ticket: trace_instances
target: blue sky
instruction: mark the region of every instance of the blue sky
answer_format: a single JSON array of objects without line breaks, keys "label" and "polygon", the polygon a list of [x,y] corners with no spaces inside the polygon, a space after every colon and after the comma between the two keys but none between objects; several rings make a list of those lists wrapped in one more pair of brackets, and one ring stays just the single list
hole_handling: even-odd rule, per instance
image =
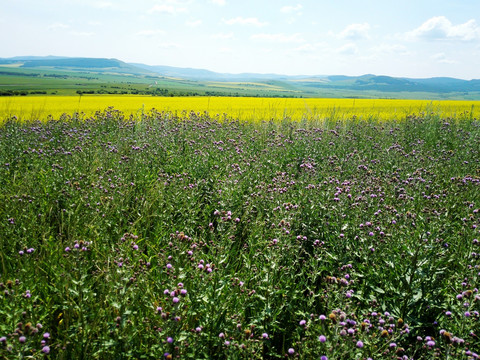
[{"label": "blue sky", "polygon": [[0,3],[0,57],[27,55],[50,55],[115,58],[129,62],[141,62],[145,64],[200,68],[221,72],[238,73],[245,72],[318,75],[330,75],[334,74],[359,75],[370,73],[381,75],[413,77],[451,76],[465,79],[480,78],[480,0],[395,0],[303,0],[297,1],[273,0],[10,0]]}]

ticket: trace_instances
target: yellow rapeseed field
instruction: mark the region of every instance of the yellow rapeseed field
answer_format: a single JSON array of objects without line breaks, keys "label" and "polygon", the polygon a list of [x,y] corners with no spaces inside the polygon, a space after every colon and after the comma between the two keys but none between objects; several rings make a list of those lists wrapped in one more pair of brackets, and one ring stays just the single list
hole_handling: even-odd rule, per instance
[{"label": "yellow rapeseed field", "polygon": [[346,119],[354,116],[360,119],[395,119],[400,120],[409,115],[433,112],[442,117],[478,117],[480,113],[480,101],[439,101],[417,100],[353,99],[328,99],[229,97],[161,97],[126,95],[121,96],[103,95],[85,95],[81,96],[47,96],[5,97],[0,98],[0,120],[4,121],[13,116],[23,120],[45,120],[50,115],[56,120],[63,114],[71,116],[75,113],[80,113],[85,119],[91,116],[97,111],[102,111],[109,107],[122,111],[128,116],[132,115],[137,118],[154,108],[158,111],[169,111],[180,115],[184,111],[207,112],[213,117],[224,118],[224,114],[240,120],[256,121],[290,119],[294,120],[309,119]]}]

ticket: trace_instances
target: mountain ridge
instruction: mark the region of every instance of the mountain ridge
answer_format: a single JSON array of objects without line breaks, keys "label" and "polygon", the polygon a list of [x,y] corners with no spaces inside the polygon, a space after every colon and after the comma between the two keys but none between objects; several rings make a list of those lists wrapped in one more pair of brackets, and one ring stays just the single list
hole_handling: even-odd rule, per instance
[{"label": "mountain ridge", "polygon": [[344,75],[289,75],[269,73],[265,74],[259,73],[221,73],[205,69],[178,67],[163,65],[149,65],[141,63],[129,63],[113,58],[68,57],[48,55],[50,56],[17,56],[9,58],[0,58],[0,66],[21,69],[34,69],[128,75],[138,76],[156,84],[155,79],[165,79],[171,82],[181,83],[187,81],[192,88],[196,84],[200,87],[222,88],[226,83],[249,87],[251,82],[264,87],[272,87],[288,95],[313,97],[332,92],[338,93],[345,92],[345,96],[363,96],[369,92],[377,92],[384,94],[418,93],[431,93],[446,97],[445,94],[460,94],[456,97],[469,96],[474,92],[475,98],[480,98],[480,79],[468,80],[442,76],[427,78],[419,78],[397,77],[385,75],[366,74],[358,76]]}]

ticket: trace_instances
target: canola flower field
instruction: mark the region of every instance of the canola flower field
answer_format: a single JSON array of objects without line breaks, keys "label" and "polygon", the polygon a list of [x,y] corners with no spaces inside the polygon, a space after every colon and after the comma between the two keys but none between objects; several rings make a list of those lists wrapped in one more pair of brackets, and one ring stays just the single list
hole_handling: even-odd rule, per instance
[{"label": "canola flower field", "polygon": [[[112,98],[94,97],[98,107],[81,108],[90,98],[63,98],[46,98],[41,112],[25,97],[24,114],[13,114],[18,99],[3,99],[0,133],[0,359],[363,359],[479,359],[480,341],[480,125],[474,104],[421,103],[418,114],[411,102],[386,116],[373,116],[372,109],[387,115],[387,100],[366,102],[354,101],[357,112],[339,112],[331,100],[186,98],[176,99],[123,97],[113,104]],[[307,103],[314,116],[297,115],[306,110]],[[264,115],[251,103],[263,104]],[[319,115],[323,100],[325,115]]]},{"label": "canola flower field", "polygon": [[71,116],[75,113],[81,114],[87,117],[91,116],[97,111],[112,107],[136,118],[153,109],[179,114],[186,111],[207,112],[213,118],[222,119],[225,113],[239,120],[257,121],[290,119],[297,121],[303,119],[339,119],[356,117],[362,119],[402,119],[409,115],[433,112],[442,117],[480,116],[480,101],[450,101],[363,99],[258,98],[230,97],[161,97],[125,95],[121,96],[102,95],[96,96],[84,95],[82,96],[56,96],[0,97],[0,120],[13,116],[21,119],[46,119],[49,114],[54,118],[58,118],[63,114]]}]

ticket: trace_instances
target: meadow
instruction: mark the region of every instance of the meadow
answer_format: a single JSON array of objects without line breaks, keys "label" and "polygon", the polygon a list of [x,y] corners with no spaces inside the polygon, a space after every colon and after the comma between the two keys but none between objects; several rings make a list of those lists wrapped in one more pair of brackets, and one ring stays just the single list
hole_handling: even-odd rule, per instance
[{"label": "meadow", "polygon": [[113,107],[86,107],[86,95],[60,106],[47,97],[41,111],[27,103],[17,115],[17,103],[1,103],[0,137],[0,358],[105,359],[297,359],[479,359],[480,336],[480,125],[474,104],[428,103],[345,100],[335,103],[301,99],[248,99],[261,102],[261,106],[213,98],[192,98],[192,102],[171,99],[125,97]]}]

